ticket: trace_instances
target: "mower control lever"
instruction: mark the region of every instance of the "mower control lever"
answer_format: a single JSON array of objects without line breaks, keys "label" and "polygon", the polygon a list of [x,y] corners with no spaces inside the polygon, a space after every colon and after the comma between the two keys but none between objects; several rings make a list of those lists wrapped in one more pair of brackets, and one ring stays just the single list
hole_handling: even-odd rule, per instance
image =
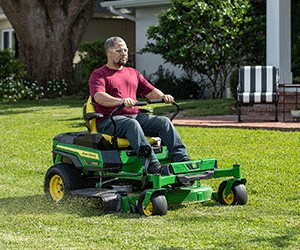
[{"label": "mower control lever", "polygon": [[[111,112],[110,117],[111,117],[118,111],[124,108],[125,108],[125,104],[123,103],[118,106]],[[140,101],[136,102],[134,106],[145,106],[149,103],[146,101]]]},{"label": "mower control lever", "polygon": [[[176,107],[176,111],[174,113],[170,118],[171,121],[176,117],[179,112],[179,105],[174,101],[173,100],[172,105],[174,105]],[[149,104],[164,103],[164,100],[162,99],[151,99],[153,100],[148,100],[147,103]]]}]

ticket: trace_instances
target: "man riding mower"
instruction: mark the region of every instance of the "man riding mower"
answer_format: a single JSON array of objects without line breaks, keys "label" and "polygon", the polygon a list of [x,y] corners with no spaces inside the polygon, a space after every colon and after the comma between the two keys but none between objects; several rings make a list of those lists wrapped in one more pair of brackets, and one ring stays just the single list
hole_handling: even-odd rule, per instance
[{"label": "man riding mower", "polygon": [[[53,166],[49,168],[45,176],[44,189],[46,196],[55,202],[60,202],[72,195],[79,195],[98,198],[103,202],[105,212],[137,212],[142,215],[165,215],[168,209],[167,205],[186,202],[205,202],[213,199],[224,205],[243,205],[247,203],[246,179],[242,177],[240,165],[234,164],[232,168],[222,169],[218,168],[217,159],[206,159],[190,160],[183,162],[174,162],[170,156],[167,148],[158,137],[146,137],[151,146],[140,147],[138,154],[132,149],[129,142],[125,139],[98,133],[96,129],[96,119],[103,116],[96,112],[91,97],[84,106],[84,117],[88,130],[81,132],[72,132],[60,134],[53,138]],[[147,170],[152,149],[162,166],[158,173],[150,174]],[[207,179],[228,177],[221,182],[217,191],[213,191],[211,187],[203,183]],[[114,114],[125,106],[120,104],[110,115],[115,132]],[[159,100],[151,100],[146,102],[137,102],[135,106],[142,106],[152,103],[162,102]],[[179,112],[179,107],[174,101],[172,104],[176,107],[176,111],[170,119],[172,120]]]}]

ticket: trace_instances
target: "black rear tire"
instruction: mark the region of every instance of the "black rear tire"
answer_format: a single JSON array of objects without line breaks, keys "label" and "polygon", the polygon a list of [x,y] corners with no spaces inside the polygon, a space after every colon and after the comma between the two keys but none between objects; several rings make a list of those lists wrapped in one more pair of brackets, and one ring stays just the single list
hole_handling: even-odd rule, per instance
[{"label": "black rear tire", "polygon": [[64,200],[69,195],[71,190],[79,189],[84,188],[84,178],[80,170],[76,169],[74,165],[70,164],[60,163],[49,168],[45,176],[44,183],[44,190],[46,197],[53,201],[58,202]]}]

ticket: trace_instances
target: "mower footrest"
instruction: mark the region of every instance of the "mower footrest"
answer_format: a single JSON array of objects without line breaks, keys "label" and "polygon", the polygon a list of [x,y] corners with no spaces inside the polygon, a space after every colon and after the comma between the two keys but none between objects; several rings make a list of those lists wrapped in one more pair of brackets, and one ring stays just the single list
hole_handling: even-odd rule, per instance
[{"label": "mower footrest", "polygon": [[206,179],[210,179],[214,177],[214,171],[212,170],[208,170],[210,171],[205,171],[203,174],[199,174],[195,175],[187,176],[183,174],[179,174],[177,175],[177,179],[179,183],[186,183],[198,180]]}]

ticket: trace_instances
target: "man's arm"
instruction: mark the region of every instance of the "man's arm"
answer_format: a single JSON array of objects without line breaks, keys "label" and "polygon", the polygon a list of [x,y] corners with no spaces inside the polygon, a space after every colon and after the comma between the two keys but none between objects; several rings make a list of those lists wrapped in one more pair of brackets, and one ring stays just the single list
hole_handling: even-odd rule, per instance
[{"label": "man's arm", "polygon": [[147,98],[151,100],[152,99],[162,99],[166,102],[164,103],[172,103],[174,100],[173,96],[172,96],[168,94],[164,94],[163,92],[156,88],[154,88],[150,93],[145,96]]},{"label": "man's arm", "polygon": [[101,105],[107,107],[111,107],[120,105],[124,103],[125,107],[133,107],[136,101],[131,98],[126,98],[122,99],[120,98],[116,98],[104,92],[97,92],[94,96],[95,101]]}]

